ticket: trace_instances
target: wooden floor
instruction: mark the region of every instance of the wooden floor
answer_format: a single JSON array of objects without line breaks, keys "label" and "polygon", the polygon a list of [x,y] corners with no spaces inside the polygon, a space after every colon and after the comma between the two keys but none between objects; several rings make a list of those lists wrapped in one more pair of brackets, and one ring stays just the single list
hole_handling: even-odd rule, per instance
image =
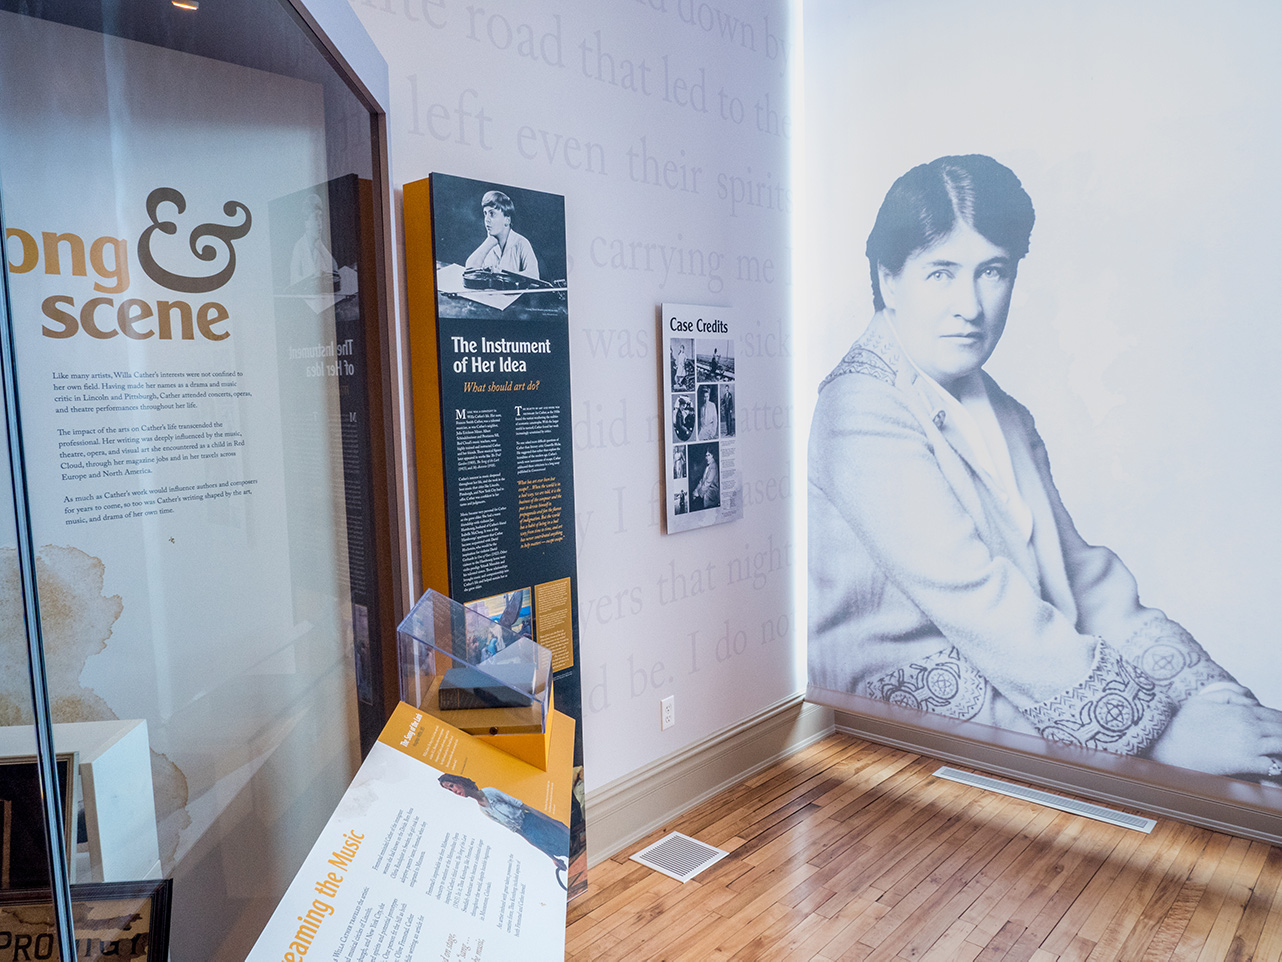
[{"label": "wooden floor", "polygon": [[[835,734],[687,813],[647,839],[591,869],[589,891],[569,907],[566,958],[577,960],[911,960],[919,962],[1133,960],[1282,961],[1282,849],[1162,819],[1150,836],[931,777],[938,761]],[[627,859],[629,855],[674,829],[732,853],[685,885]]]}]

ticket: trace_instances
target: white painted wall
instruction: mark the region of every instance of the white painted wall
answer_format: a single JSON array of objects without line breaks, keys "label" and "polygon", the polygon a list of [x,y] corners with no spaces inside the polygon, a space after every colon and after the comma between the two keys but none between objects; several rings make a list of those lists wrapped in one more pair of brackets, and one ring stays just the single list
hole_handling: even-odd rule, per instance
[{"label": "white painted wall", "polygon": [[[585,756],[588,789],[605,784],[738,722],[800,689],[792,581],[790,320],[788,30],[785,0],[486,0],[358,0],[352,5],[388,62],[392,81],[389,125],[394,187],[440,171],[558,193],[566,196]],[[662,533],[661,368],[656,356],[658,307],[664,300],[734,307],[744,332],[737,344],[739,461],[746,503],[742,521],[670,537]],[[659,732],[659,700],[675,694],[676,726]]]}]

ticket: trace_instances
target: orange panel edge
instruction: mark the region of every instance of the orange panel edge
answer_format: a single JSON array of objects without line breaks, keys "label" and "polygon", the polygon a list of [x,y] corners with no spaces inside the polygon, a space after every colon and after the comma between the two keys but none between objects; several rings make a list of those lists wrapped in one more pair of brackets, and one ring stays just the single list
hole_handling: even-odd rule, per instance
[{"label": "orange panel edge", "polygon": [[435,272],[429,178],[404,184],[403,190],[403,219],[405,235],[407,302],[414,424],[417,483],[417,504],[421,558],[421,577],[420,594],[430,588],[448,596],[449,588],[443,457],[443,442],[438,361]]}]

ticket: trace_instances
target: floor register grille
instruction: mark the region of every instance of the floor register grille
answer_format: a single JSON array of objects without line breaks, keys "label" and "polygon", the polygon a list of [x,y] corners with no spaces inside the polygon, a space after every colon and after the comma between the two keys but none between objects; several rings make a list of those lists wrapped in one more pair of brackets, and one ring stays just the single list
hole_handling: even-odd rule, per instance
[{"label": "floor register grille", "polygon": [[722,858],[726,857],[729,853],[677,832],[673,832],[631,856],[632,859],[652,869],[684,883]]},{"label": "floor register grille", "polygon": [[934,772],[935,776],[956,782],[1021,799],[1066,812],[1079,815],[1147,834],[1152,832],[1156,825],[1154,820],[1118,811],[1094,804],[993,778],[944,766]]}]

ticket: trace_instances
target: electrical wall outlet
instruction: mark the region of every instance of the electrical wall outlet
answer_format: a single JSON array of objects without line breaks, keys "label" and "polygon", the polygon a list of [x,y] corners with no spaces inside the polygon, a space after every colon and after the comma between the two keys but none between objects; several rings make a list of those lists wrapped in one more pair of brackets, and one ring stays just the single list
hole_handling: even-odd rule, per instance
[{"label": "electrical wall outlet", "polygon": [[675,719],[674,696],[670,695],[661,700],[661,730],[666,730],[674,725]]}]

